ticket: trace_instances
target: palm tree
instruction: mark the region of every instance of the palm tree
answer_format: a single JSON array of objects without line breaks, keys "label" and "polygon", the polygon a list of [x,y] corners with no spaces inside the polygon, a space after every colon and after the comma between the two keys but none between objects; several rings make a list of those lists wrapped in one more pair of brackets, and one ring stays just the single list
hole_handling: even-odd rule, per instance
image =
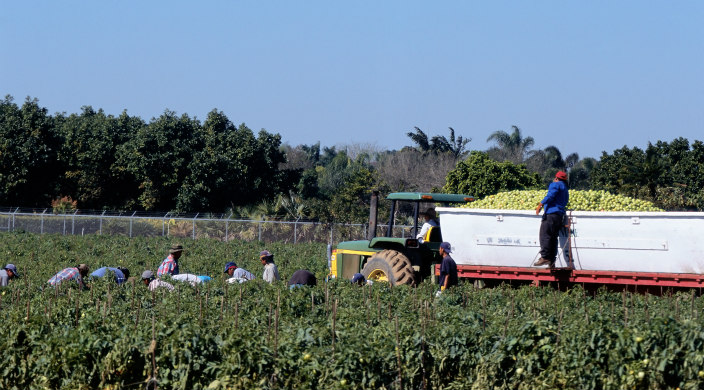
[{"label": "palm tree", "polygon": [[553,168],[560,170],[569,171],[579,160],[579,155],[576,153],[570,153],[567,157],[563,159],[561,153],[557,147],[552,145],[543,149],[547,163]]},{"label": "palm tree", "polygon": [[471,138],[464,138],[460,136],[455,137],[455,132],[452,127],[448,127],[450,131],[449,141],[445,136],[435,136],[431,138],[431,149],[438,153],[449,153],[456,159],[460,159],[466,152],[466,146],[471,140]]},{"label": "palm tree", "polygon": [[530,136],[523,138],[520,130],[516,125],[512,126],[513,132],[510,134],[504,131],[500,130],[493,133],[487,138],[487,142],[495,141],[498,145],[498,147],[493,147],[488,150],[489,155],[495,159],[504,161],[507,160],[517,164],[521,164],[529,153],[529,149],[534,145],[534,139]]},{"label": "palm tree", "polygon": [[408,132],[407,135],[417,146],[417,149],[422,152],[428,152],[431,150],[429,138],[428,138],[427,134],[417,127],[414,127],[416,131],[415,132]]},{"label": "palm tree", "polygon": [[281,194],[279,196],[277,206],[282,209],[286,212],[286,218],[294,220],[299,220],[305,216],[306,205],[302,198],[296,194],[291,190],[288,196]]},{"label": "palm tree", "polygon": [[449,127],[450,132],[449,136],[449,140],[445,136],[437,135],[429,139],[427,134],[418,127],[414,127],[416,131],[407,133],[407,134],[413,141],[417,145],[416,149],[423,153],[431,152],[437,154],[448,153],[454,156],[455,160],[461,158],[466,152],[466,146],[471,140],[471,138],[463,138],[461,135],[456,137],[455,130],[451,127]]},{"label": "palm tree", "polygon": [[590,179],[592,171],[597,164],[597,159],[587,157],[587,158],[578,161],[570,168],[569,183],[570,188],[584,190],[591,189],[591,181]]},{"label": "palm tree", "polygon": [[525,161],[526,165],[528,169],[539,174],[543,179],[544,183],[549,184],[553,179],[556,172],[561,170],[569,173],[569,180],[570,188],[585,189],[589,188],[589,173],[595,164],[595,160],[588,158],[581,161],[577,153],[571,153],[565,158],[556,146],[551,145],[541,150],[531,151],[529,156]]}]

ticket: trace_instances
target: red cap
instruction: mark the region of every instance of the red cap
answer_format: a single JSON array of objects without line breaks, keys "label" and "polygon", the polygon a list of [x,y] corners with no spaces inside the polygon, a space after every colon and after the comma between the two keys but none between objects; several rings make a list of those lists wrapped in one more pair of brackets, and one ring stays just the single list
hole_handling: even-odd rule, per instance
[{"label": "red cap", "polygon": [[566,181],[567,179],[567,174],[563,171],[558,171],[554,177],[560,180]]}]

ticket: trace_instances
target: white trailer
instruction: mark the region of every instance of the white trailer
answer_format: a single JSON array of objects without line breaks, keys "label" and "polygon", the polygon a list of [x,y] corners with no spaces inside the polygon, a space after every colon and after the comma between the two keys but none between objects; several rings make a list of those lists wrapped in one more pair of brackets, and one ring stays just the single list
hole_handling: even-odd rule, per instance
[{"label": "white trailer", "polygon": [[512,210],[497,210],[441,207],[436,210],[440,213],[443,240],[451,243],[453,251],[452,255],[463,277],[487,279],[512,279],[531,280],[536,282],[562,280],[572,282],[681,287],[702,287],[704,282],[704,244],[700,238],[704,232],[704,212],[599,212],[575,211],[570,213],[571,226],[561,234],[557,261],[555,270],[532,267],[533,262],[540,257],[538,235],[541,219],[534,211]]}]

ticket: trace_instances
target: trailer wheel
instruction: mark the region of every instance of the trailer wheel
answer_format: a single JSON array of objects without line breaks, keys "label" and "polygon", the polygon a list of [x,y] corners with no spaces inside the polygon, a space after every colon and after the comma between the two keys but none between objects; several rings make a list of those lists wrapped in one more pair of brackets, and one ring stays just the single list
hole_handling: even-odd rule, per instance
[{"label": "trailer wheel", "polygon": [[415,280],[415,272],[408,257],[402,253],[395,250],[383,250],[373,255],[365,265],[361,272],[367,279],[388,282],[392,285],[414,284]]}]

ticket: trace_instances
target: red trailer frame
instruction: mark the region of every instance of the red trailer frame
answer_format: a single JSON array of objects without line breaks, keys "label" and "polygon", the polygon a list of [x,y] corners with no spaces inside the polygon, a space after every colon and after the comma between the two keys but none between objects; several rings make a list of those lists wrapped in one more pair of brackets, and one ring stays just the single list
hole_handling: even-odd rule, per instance
[{"label": "red trailer frame", "polygon": [[[635,286],[652,287],[699,288],[704,287],[704,274],[631,272],[613,271],[579,270],[568,268],[503,267],[501,266],[457,265],[459,278],[505,281],[525,281],[535,285],[543,283],[554,283],[585,284],[617,287]],[[435,274],[439,275],[439,263],[435,269]]]}]

